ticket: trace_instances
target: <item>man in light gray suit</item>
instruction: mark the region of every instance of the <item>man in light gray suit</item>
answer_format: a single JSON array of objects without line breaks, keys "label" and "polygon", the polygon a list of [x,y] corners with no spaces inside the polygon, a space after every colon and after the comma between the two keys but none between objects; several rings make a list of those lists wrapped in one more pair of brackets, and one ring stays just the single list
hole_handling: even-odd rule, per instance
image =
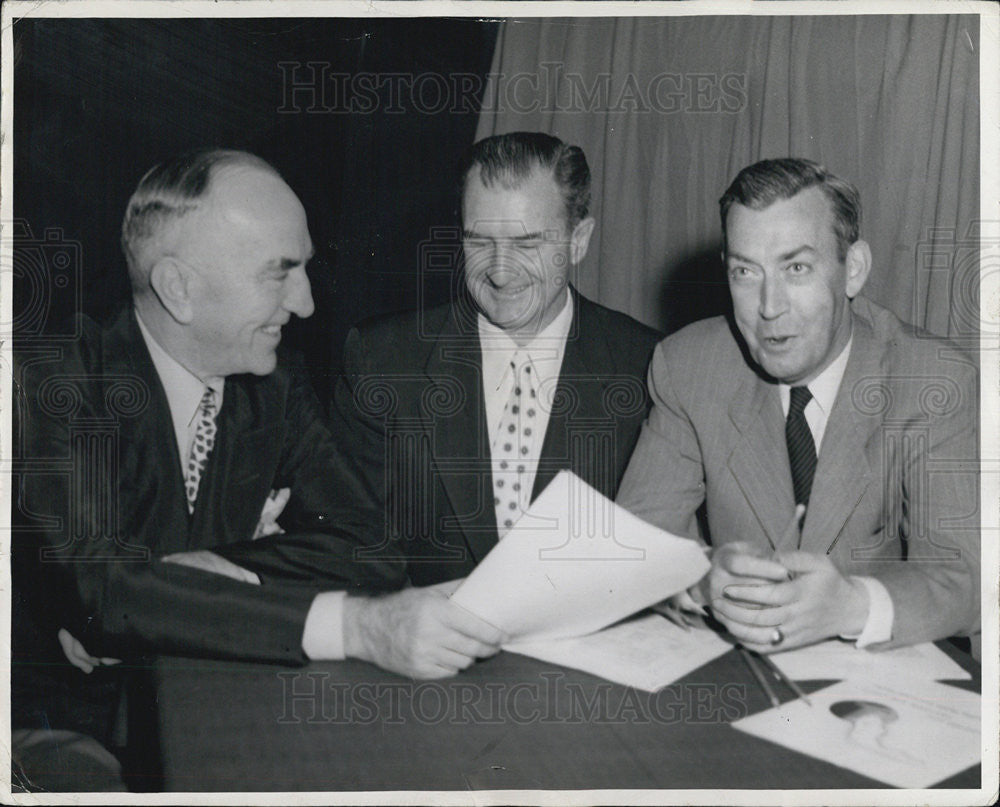
[{"label": "man in light gray suit", "polygon": [[674,607],[710,606],[714,616],[746,647],[766,653],[838,636],[856,641],[859,647],[882,648],[977,632],[979,623],[978,387],[975,363],[953,345],[906,325],[889,312],[858,295],[869,275],[872,253],[859,237],[860,203],[856,189],[807,159],[764,160],[741,171],[720,201],[734,323],[722,317],[698,322],[665,339],[657,348],[648,374],[653,406],[623,480],[617,502],[645,520],[676,533],[697,536],[696,511],[705,504],[713,568],[699,586],[674,600]]}]

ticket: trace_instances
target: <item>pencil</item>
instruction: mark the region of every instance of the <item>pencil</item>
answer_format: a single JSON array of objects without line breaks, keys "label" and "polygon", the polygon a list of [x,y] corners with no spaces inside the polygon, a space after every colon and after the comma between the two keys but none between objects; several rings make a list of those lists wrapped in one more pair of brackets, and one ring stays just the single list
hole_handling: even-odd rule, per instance
[{"label": "pencil", "polygon": [[739,650],[747,665],[763,690],[771,702],[772,706],[776,708],[780,706],[780,701],[777,697],[773,689],[753,660],[752,656],[748,650],[740,645]]},{"label": "pencil", "polygon": [[799,698],[804,701],[807,705],[812,706],[811,702],[802,689],[794,681],[787,677],[773,661],[767,655],[760,655],[759,658],[770,670],[777,680],[782,682]]}]

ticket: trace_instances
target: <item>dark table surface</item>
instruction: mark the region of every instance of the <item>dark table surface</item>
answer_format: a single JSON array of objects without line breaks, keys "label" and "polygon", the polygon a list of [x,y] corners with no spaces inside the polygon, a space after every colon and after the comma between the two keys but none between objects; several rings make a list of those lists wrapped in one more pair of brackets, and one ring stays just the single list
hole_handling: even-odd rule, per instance
[{"label": "dark table surface", "polygon": [[[175,658],[161,658],[154,670],[159,738],[166,789],[185,791],[312,791],[536,789],[739,789],[880,788],[882,783],[736,730],[729,723],[770,706],[738,654],[730,652],[656,693],[630,689],[581,672],[509,653],[478,663],[457,677],[440,681],[413,682],[361,662],[318,663],[299,669]],[[979,788],[979,765],[940,783],[939,787]],[[973,674],[973,680],[953,685],[979,691],[979,667],[968,656],[943,647]],[[802,685],[808,693],[833,683],[816,681]]]}]

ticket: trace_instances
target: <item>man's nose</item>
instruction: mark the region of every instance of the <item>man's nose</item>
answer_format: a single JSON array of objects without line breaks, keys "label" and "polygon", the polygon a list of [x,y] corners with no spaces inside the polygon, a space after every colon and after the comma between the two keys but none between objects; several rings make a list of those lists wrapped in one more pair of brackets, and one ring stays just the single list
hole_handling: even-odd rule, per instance
[{"label": "man's nose", "polygon": [[529,268],[525,263],[525,257],[518,248],[513,245],[499,242],[494,247],[487,273],[490,281],[496,286],[501,287],[509,283],[529,270]]},{"label": "man's nose", "polygon": [[311,286],[304,267],[300,266],[292,270],[288,278],[284,303],[285,309],[302,318],[308,318],[314,312],[315,308],[311,292]]},{"label": "man's nose", "polygon": [[765,277],[761,284],[760,290],[759,313],[762,318],[768,320],[774,319],[787,311],[788,307],[788,299],[787,290],[782,279],[778,277]]}]

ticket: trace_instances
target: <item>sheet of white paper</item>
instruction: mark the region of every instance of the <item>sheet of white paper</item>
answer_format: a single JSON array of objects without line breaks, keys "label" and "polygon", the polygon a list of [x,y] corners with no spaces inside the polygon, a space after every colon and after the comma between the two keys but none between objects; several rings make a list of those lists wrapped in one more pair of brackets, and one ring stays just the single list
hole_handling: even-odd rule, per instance
[{"label": "sheet of white paper", "polygon": [[851,679],[877,682],[900,679],[905,676],[934,680],[967,680],[972,676],[932,643],[875,652],[857,649],[853,642],[830,640],[807,647],[769,655],[774,663],[790,678],[797,680],[836,680]]},{"label": "sheet of white paper", "polygon": [[657,613],[624,622],[587,636],[538,642],[519,642],[506,645],[504,649],[541,660],[584,671],[623,685],[654,692],[730,650],[734,646],[709,629],[683,630]]},{"label": "sheet of white paper", "polygon": [[898,787],[925,788],[980,762],[980,695],[932,681],[909,678],[902,682],[844,681],[809,695],[812,707],[798,699],[732,723],[734,728]]},{"label": "sheet of white paper", "polygon": [[674,536],[648,524],[622,509],[570,472],[560,472],[508,534],[489,553],[452,596],[453,601],[506,632],[511,641],[572,637],[592,633],[694,584],[706,573],[710,565],[701,547],[694,541]]}]

